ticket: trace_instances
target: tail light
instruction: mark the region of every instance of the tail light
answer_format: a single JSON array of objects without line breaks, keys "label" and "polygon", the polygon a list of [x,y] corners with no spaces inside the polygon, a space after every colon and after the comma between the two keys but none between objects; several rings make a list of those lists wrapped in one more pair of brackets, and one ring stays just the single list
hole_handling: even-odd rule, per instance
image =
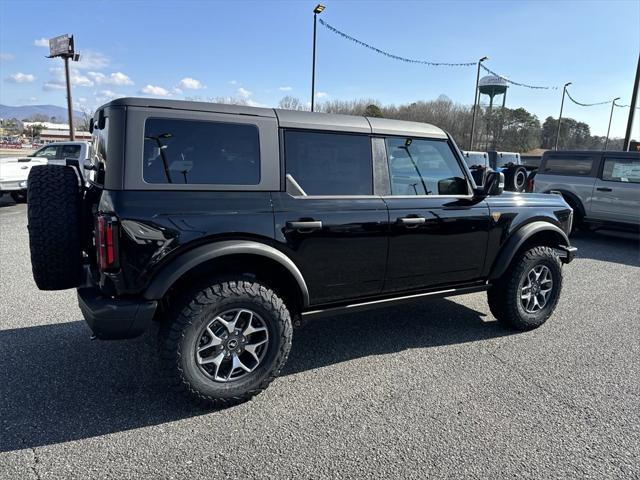
[{"label": "tail light", "polygon": [[95,242],[98,263],[100,270],[106,270],[118,268],[119,264],[118,259],[118,237],[117,218],[106,215],[98,215],[96,219]]},{"label": "tail light", "polygon": [[527,182],[527,186],[526,191],[529,192],[533,192],[534,190],[534,184],[535,182],[534,177],[532,177],[530,176]]}]

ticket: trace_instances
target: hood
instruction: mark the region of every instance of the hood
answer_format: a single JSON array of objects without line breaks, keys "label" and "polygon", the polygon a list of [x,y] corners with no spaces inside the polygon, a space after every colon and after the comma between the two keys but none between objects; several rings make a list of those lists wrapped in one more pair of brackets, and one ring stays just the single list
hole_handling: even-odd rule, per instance
[{"label": "hood", "polygon": [[49,161],[43,158],[29,157],[17,157],[15,158],[5,158],[0,160],[0,180],[5,181],[11,180],[15,181],[26,180],[30,170],[33,166],[40,165],[46,165]]}]

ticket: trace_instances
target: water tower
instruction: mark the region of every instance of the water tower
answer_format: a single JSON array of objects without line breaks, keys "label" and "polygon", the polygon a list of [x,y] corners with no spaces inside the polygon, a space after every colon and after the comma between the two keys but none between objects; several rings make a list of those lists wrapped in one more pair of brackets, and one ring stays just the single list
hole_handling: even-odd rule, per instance
[{"label": "water tower", "polygon": [[[492,110],[494,101],[494,97],[502,95],[502,111],[504,110],[508,85],[504,78],[494,75],[489,75],[482,77],[479,81],[479,91],[480,95],[485,95],[489,96],[488,123],[487,121],[486,133],[487,145],[490,130],[490,124],[492,117]],[[494,144],[491,149],[495,149],[495,138],[492,140]],[[479,99],[479,105],[481,102]]]}]

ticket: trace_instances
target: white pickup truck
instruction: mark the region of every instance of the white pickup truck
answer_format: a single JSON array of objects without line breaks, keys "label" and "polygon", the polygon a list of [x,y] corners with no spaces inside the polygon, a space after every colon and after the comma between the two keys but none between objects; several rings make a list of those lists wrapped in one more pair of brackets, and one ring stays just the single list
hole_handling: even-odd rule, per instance
[{"label": "white pickup truck", "polygon": [[[90,143],[86,141],[77,141],[73,142],[59,142],[48,144],[29,156],[0,158],[0,196],[9,193],[16,202],[22,202],[26,201],[27,186],[27,180],[31,167],[38,165],[43,165],[48,163],[64,165],[67,159],[75,159],[79,161],[81,168],[89,157]],[[79,170],[83,173],[83,167]]]}]

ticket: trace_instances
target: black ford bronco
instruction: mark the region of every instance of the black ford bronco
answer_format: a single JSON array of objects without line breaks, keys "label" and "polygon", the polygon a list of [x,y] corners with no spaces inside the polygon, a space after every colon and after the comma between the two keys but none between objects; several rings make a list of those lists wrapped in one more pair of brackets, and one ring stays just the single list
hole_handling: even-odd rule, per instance
[{"label": "black ford bronco", "polygon": [[290,350],[293,327],[314,316],[331,315],[421,299],[486,291],[492,314],[507,327],[524,330],[538,327],[550,317],[558,301],[562,284],[561,264],[571,262],[576,250],[568,240],[573,213],[560,195],[503,193],[504,174],[492,171],[478,188],[450,135],[432,125],[394,120],[181,101],[123,98],[100,107],[92,122],[93,145],[82,185],[75,164],[34,166],[28,180],[28,219],[33,274],[38,287],[45,290],[76,288],[83,315],[97,339],[122,339],[138,336],[154,322],[160,322],[162,356],[175,387],[203,404],[223,406],[247,399],[264,389],[283,367]]}]

